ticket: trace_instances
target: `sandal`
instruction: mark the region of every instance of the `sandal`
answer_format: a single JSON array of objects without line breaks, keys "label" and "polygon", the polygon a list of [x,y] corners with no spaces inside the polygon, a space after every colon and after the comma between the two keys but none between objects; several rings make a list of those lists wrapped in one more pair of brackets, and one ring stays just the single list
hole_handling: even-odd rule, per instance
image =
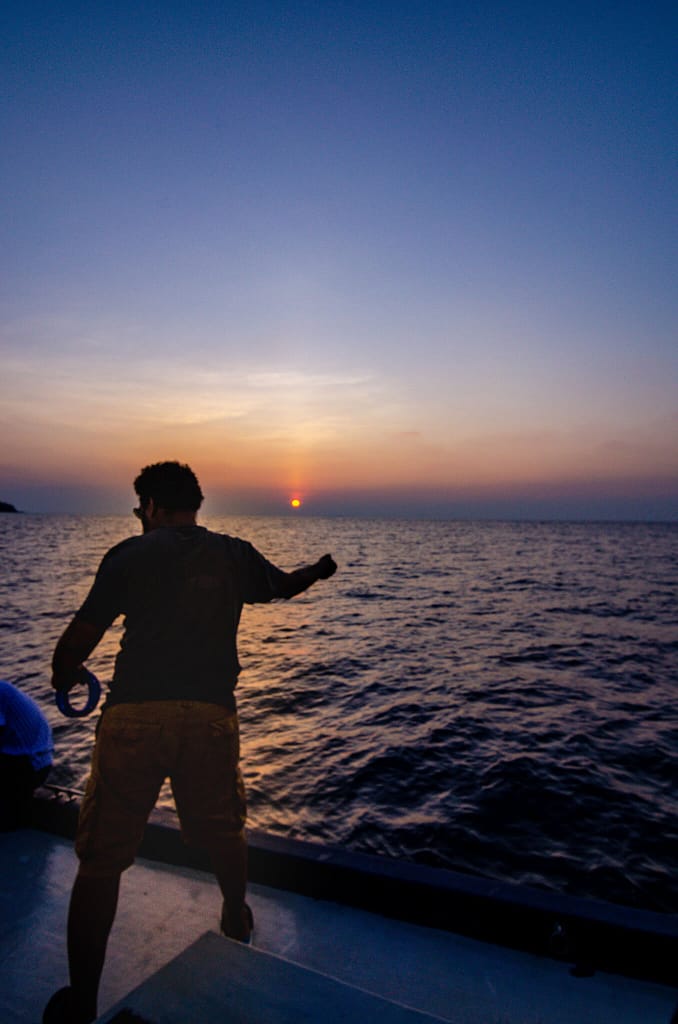
[{"label": "sandal", "polygon": [[236,927],[232,925],[230,915],[224,902],[222,909],[221,921],[220,926],[222,934],[226,937],[231,938],[246,944],[250,944],[252,934],[254,926],[253,915],[250,907],[247,903],[243,903],[240,915],[240,919]]}]

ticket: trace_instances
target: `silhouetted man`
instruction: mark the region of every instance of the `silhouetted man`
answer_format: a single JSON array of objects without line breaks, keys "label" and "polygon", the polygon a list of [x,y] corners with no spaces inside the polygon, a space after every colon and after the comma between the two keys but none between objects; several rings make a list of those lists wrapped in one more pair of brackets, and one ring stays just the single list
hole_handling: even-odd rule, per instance
[{"label": "silhouetted man", "polygon": [[76,840],[79,868],[71,896],[68,924],[70,986],[55,993],[45,1011],[44,1022],[67,1020],[72,1024],[87,1024],[97,1016],[97,994],[109,934],[116,912],[120,874],[133,863],[146,823],[165,778],[170,778],[184,841],[208,850],[223,897],[221,927],[226,936],[248,942],[253,920],[245,900],[246,882],[245,794],[239,767],[239,734],[234,692],[239,670],[235,638],[243,604],[292,597],[337,571],[329,554],[308,566],[286,573],[266,560],[249,542],[209,531],[195,522],[204,495],[190,467],[167,461],[145,467],[134,482],[143,534],[123,541],[105,554],[88,597],[60,639],[54,652],[52,686],[67,691],[76,683],[79,670],[116,617],[125,615],[124,631],[94,749],[91,771],[81,809]]}]

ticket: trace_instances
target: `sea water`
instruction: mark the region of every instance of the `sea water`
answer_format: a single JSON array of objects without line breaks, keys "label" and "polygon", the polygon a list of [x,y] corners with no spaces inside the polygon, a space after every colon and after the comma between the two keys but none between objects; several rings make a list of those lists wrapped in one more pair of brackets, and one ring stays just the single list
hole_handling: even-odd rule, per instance
[{"label": "sea water", "polygon": [[[242,671],[238,693],[250,825],[275,833],[671,913],[678,912],[678,605],[678,524],[444,522],[293,517],[202,517],[206,526],[251,540],[269,559],[287,570],[332,551],[340,566],[336,576],[291,601],[245,607],[238,638]],[[57,755],[51,781],[77,790],[84,786],[96,717],[68,721],[57,712],[49,686],[49,665],[55,641],[86,594],[104,551],[136,529],[127,517],[0,516],[0,674],[38,699],[54,730]],[[88,664],[104,683],[109,678],[122,627],[115,623]],[[166,786],[160,802],[173,805]]]}]

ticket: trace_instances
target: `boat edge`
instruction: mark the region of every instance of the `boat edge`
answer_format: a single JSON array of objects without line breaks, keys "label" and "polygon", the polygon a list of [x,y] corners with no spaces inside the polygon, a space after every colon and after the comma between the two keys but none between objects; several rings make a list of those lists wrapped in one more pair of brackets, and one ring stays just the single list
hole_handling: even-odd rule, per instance
[{"label": "boat edge", "polygon": [[[678,961],[678,915],[654,912],[551,892],[428,866],[275,835],[250,828],[248,832],[249,878],[253,883],[350,906],[419,925],[454,932],[475,939],[569,963],[574,974],[586,975],[601,971],[677,986],[675,966]],[[153,810],[138,856],[157,862],[211,872],[208,854],[183,844],[175,815],[163,809]],[[74,838],[81,793],[47,785],[36,791],[32,808],[31,827],[67,838]]]}]

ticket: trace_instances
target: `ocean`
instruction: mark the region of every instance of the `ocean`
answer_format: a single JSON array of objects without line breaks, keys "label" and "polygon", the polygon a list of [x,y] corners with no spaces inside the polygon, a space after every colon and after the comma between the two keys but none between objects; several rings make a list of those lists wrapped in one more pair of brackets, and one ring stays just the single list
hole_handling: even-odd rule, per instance
[{"label": "ocean", "polygon": [[[663,912],[678,913],[678,604],[678,524],[432,521],[290,517],[202,517],[203,525],[251,540],[269,559],[288,570],[331,551],[340,565],[337,576],[290,601],[245,608],[238,649],[243,668],[237,692],[250,825],[269,832]],[[84,787],[96,716],[65,720],[53,704],[49,666],[54,643],[86,594],[100,559],[109,546],[137,530],[131,517],[7,515],[0,517],[0,676],[29,692],[43,706],[55,733],[56,759],[50,782],[78,790]],[[116,622],[88,664],[104,683],[109,678],[122,626]],[[173,806],[167,787],[160,803]]]}]

